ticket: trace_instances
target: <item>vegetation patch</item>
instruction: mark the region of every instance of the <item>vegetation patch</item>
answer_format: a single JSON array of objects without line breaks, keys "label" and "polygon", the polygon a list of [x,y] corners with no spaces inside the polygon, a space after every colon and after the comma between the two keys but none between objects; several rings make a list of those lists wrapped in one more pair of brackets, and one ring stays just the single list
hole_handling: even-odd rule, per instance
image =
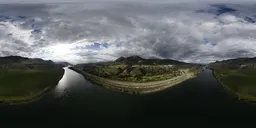
[{"label": "vegetation patch", "polygon": [[1,71],[0,78],[0,101],[11,102],[21,101],[19,100],[25,101],[29,99],[32,99],[42,93],[49,89],[51,87],[55,86],[61,78],[64,73],[63,69],[39,70],[15,70],[11,69],[9,70]]},{"label": "vegetation patch", "polygon": [[97,76],[114,80],[123,81],[133,82],[137,82],[139,83],[144,82],[159,81],[173,78],[189,72],[199,72],[201,71],[201,67],[197,65],[184,65],[164,64],[160,65],[154,64],[151,65],[147,64],[135,64],[131,65],[123,63],[107,63],[103,64],[102,63],[98,64],[91,64],[79,65],[75,67],[82,69],[84,71]]},{"label": "vegetation patch", "polygon": [[215,68],[214,71],[214,75],[221,84],[230,92],[237,95],[239,99],[244,99],[249,100],[256,101],[256,69],[235,69],[219,68]]},{"label": "vegetation patch", "polygon": [[44,60],[37,58],[28,58],[17,56],[8,56],[6,57],[0,57],[0,102],[14,103],[19,102],[25,102],[33,100],[37,98],[46,92],[53,87],[58,84],[58,82],[62,77],[64,73],[64,71],[62,68],[63,64],[57,64],[50,60]]}]

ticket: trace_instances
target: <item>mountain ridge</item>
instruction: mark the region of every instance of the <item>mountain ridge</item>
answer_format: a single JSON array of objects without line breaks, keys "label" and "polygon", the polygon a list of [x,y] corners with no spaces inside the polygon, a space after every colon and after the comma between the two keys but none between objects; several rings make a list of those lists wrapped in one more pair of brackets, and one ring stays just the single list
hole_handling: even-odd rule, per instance
[{"label": "mountain ridge", "polygon": [[56,63],[51,60],[44,60],[40,58],[31,58],[19,56],[7,56],[3,57],[0,57],[0,68],[18,69],[51,69],[56,68],[65,67],[65,65]]},{"label": "mountain ridge", "polygon": [[113,61],[99,62],[80,63],[76,64],[78,65],[85,64],[115,64],[113,63],[118,64],[122,64],[120,63],[131,65],[137,64],[152,65],[152,64],[157,65],[174,64],[196,64],[194,63],[188,63],[176,60],[170,59],[158,59],[154,58],[146,59],[139,56],[132,56],[124,57],[122,56],[118,58]]}]

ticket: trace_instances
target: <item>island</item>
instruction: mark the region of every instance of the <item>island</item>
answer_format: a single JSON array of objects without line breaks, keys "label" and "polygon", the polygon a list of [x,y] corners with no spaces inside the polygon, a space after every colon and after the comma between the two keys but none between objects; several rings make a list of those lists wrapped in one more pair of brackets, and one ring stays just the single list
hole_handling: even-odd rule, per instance
[{"label": "island", "polygon": [[100,85],[105,87],[116,91],[129,93],[134,94],[145,94],[154,92],[159,91],[180,83],[189,79],[196,77],[202,70],[202,65],[198,64],[186,63],[173,60],[169,59],[145,59],[138,56],[131,56],[127,57],[121,57],[115,60],[116,61],[93,63],[79,64],[69,68],[83,75],[86,79],[95,84]]},{"label": "island", "polygon": [[64,70],[62,65],[57,64],[50,60],[46,61],[41,59],[35,58],[34,59],[17,56],[9,56],[5,57],[0,57],[0,102],[5,103],[18,103],[31,101],[37,99],[52,88],[56,86],[62,77],[64,73]]},{"label": "island", "polygon": [[231,59],[222,61],[218,61],[210,64],[207,67],[213,70],[213,74],[214,76],[223,87],[229,92],[239,99],[249,101],[256,101],[256,58],[239,58],[235,59]]}]

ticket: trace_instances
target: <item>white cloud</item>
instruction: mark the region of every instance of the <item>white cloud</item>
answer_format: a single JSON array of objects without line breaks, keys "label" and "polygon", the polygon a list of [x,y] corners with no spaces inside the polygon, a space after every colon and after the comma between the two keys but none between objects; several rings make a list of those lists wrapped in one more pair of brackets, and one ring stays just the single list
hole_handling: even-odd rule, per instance
[{"label": "white cloud", "polygon": [[240,18],[239,20],[236,16],[227,14],[224,14],[219,17],[219,18],[222,23],[228,24],[232,23],[239,22]]}]

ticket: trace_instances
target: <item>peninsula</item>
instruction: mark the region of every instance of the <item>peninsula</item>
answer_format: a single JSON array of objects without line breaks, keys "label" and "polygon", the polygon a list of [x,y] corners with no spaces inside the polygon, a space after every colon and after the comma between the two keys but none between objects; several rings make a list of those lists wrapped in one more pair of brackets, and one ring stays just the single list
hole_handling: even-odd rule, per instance
[{"label": "peninsula", "polygon": [[181,83],[189,79],[196,77],[200,73],[202,69],[202,65],[197,64],[193,64],[181,62],[169,59],[145,59],[138,56],[132,56],[128,57],[121,57],[115,60],[116,61],[95,63],[79,64],[75,66],[69,68],[76,71],[83,75],[86,79],[98,85],[100,85],[113,90],[123,92],[137,94],[142,94],[154,92],[162,90],[174,85]]}]

